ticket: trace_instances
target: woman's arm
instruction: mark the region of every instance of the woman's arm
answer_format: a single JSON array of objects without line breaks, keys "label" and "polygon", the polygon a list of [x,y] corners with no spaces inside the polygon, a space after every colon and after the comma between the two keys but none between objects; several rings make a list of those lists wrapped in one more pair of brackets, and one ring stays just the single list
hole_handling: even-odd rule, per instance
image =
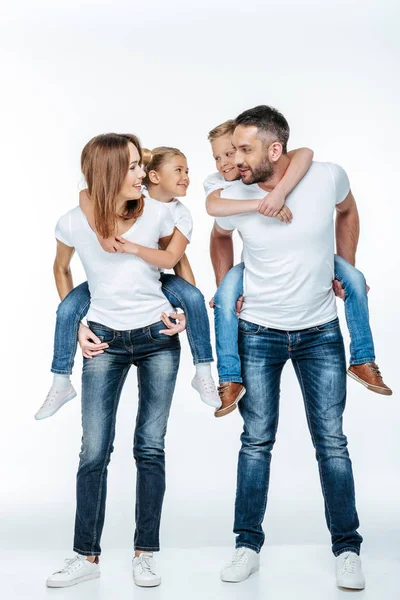
[{"label": "woman's arm", "polygon": [[[136,256],[148,263],[161,268],[169,269],[174,267],[182,258],[186,249],[188,242],[187,238],[177,229],[175,228],[173,235],[165,250],[159,250],[143,246],[129,241],[119,236],[115,238],[119,252],[131,254]],[[165,238],[161,238],[160,242],[165,244]]]},{"label": "woman's arm", "polygon": [[61,241],[57,240],[57,250],[53,268],[54,277],[58,293],[61,300],[63,300],[68,293],[73,289],[73,285],[72,274],[70,268],[70,262],[75,250],[75,249],[64,244]]},{"label": "woman's arm", "polygon": [[259,207],[260,201],[258,200],[236,200],[223,198],[219,197],[222,190],[215,190],[207,196],[206,203],[206,209],[208,214],[214,217],[223,216],[228,216],[252,212],[257,212]]}]

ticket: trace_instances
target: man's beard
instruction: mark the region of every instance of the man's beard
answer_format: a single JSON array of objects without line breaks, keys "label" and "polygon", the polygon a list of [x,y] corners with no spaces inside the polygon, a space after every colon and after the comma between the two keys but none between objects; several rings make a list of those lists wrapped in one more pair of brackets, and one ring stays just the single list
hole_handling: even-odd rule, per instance
[{"label": "man's beard", "polygon": [[264,157],[264,158],[257,167],[251,170],[250,179],[246,180],[246,185],[254,184],[255,183],[266,182],[272,178],[274,174],[274,167],[273,162],[269,161],[268,157]]}]

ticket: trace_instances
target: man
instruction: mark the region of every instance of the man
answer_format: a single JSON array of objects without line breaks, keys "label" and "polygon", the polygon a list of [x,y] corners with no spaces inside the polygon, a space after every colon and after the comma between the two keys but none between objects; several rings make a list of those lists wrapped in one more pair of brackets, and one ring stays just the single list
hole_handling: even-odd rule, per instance
[{"label": "man", "polygon": [[[345,171],[335,164],[314,162],[307,173],[285,201],[294,216],[290,226],[254,212],[216,219],[211,238],[211,255],[218,285],[233,263],[232,231],[237,229],[243,241],[244,279],[244,303],[239,324],[239,347],[244,385],[247,391],[238,406],[245,423],[239,456],[234,531],[237,535],[232,563],[221,571],[223,581],[242,581],[259,568],[259,553],[264,541],[262,526],[266,507],[271,455],[278,423],[280,378],[285,362],[291,358],[303,394],[309,428],[316,452],[325,504],[325,512],[336,562],[337,586],[363,590],[365,583],[359,555],[362,538],[357,531],[359,524],[356,508],[352,468],[342,427],[342,419],[346,397],[346,366],[343,342],[337,317],[335,297],[332,288],[334,257],[333,215],[335,207],[337,253],[354,265],[359,229],[357,209]],[[288,167],[287,146],[290,128],[282,114],[267,105],[244,111],[237,119],[232,141],[236,151],[235,160],[242,178],[222,192],[220,196],[244,200],[260,199],[276,187]]]}]

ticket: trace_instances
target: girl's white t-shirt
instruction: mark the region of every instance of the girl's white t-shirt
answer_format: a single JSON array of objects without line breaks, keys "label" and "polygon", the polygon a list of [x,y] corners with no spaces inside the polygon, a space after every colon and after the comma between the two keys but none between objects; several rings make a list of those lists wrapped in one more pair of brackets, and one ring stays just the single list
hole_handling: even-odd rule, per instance
[{"label": "girl's white t-shirt", "polygon": [[[193,222],[191,214],[189,210],[181,201],[176,198],[169,202],[163,203],[169,210],[171,214],[175,226],[187,239],[190,244],[191,239],[193,228]],[[150,198],[147,188],[143,188],[143,192],[145,196]]]},{"label": "girl's white t-shirt", "polygon": [[[128,254],[104,252],[82,209],[78,205],[59,219],[56,228],[56,238],[66,245],[75,248],[86,272],[91,298],[90,308],[87,317],[88,321],[98,322],[116,330],[129,330],[144,327],[159,321],[162,312],[173,312],[173,308],[161,291],[160,272],[158,268],[149,264],[138,257]],[[157,250],[159,239],[171,235],[174,230],[174,223],[168,206],[145,196],[143,213],[126,233],[121,236],[128,240]]]}]

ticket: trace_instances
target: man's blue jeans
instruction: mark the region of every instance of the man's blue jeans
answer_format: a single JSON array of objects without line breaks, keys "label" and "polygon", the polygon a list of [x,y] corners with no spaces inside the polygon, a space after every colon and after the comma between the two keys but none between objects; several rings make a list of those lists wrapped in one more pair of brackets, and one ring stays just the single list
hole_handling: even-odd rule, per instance
[{"label": "man's blue jeans", "polygon": [[[243,276],[244,264],[240,263],[232,268],[225,276],[214,297],[215,306],[214,311],[217,363],[220,382],[242,382],[241,369],[237,343],[238,319],[236,312],[236,301],[243,293]],[[340,256],[335,255],[335,278],[341,282],[345,293],[345,315],[351,339],[350,348],[350,364],[354,365],[375,361],[374,344],[369,322],[368,299],[366,291],[366,282],[363,274]]]},{"label": "man's blue jeans", "polygon": [[[183,310],[186,316],[187,325],[186,330],[194,364],[213,362],[210,334],[210,325],[203,295],[200,290],[180,277],[175,275],[162,273],[160,279],[162,283],[162,291],[172,306]],[[55,332],[53,360],[51,368],[52,373],[71,375],[77,348],[77,338],[80,321],[86,316],[90,305],[90,295],[87,281],[72,290],[58,306]]]},{"label": "man's blue jeans", "polygon": [[120,396],[128,371],[133,363],[137,368],[139,397],[133,451],[137,469],[135,549],[154,551],[159,550],[159,529],[165,486],[164,438],[179,364],[180,346],[178,335],[171,337],[158,333],[165,325],[160,321],[147,327],[128,331],[116,331],[97,323],[90,322],[90,329],[103,341],[109,344],[105,352],[91,359],[84,359],[82,381],[82,423],[83,433],[79,467],[77,475],[77,501],[74,544],[74,551],[87,556],[95,556],[101,553],[100,543],[105,514],[107,486],[107,469],[113,449],[116,415]]},{"label": "man's blue jeans", "polygon": [[242,365],[243,381],[247,391],[238,406],[244,421],[244,428],[241,437],[242,446],[239,455],[234,531],[237,535],[235,547],[248,547],[259,552],[264,542],[264,533],[262,527],[266,507],[270,473],[271,452],[274,445],[278,422],[281,373],[287,360],[291,359],[302,391],[308,424],[316,454],[325,504],[325,517],[331,536],[333,553],[337,556],[347,550],[359,553],[362,538],[357,531],[359,524],[355,503],[355,494],[352,467],[347,448],[347,440],[342,430],[342,419],[346,398],[346,366],[343,342],[338,319],[331,322],[305,330],[290,332],[266,328],[243,320],[239,320],[239,348]]}]

